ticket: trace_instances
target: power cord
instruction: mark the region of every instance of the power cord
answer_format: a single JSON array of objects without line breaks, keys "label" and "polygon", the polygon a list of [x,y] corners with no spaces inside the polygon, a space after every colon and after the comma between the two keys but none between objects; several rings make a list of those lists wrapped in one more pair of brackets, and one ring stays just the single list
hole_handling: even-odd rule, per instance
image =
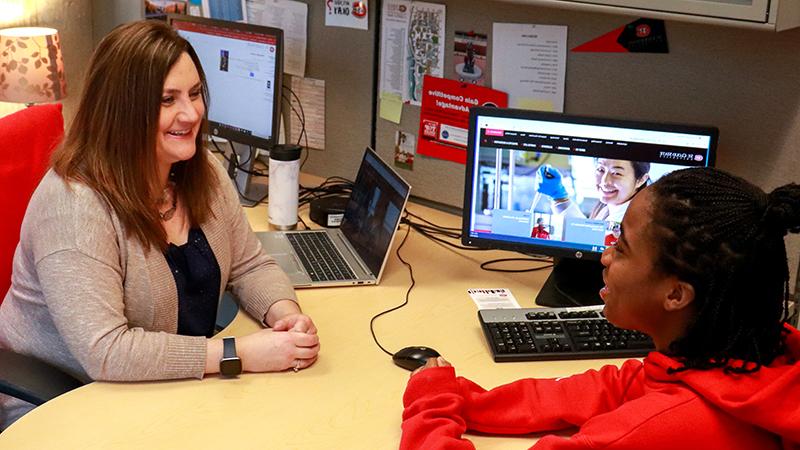
[{"label": "power cord", "polygon": [[244,168],[242,166],[250,162],[253,152],[251,152],[251,155],[248,160],[241,164],[238,161],[238,156],[232,144],[229,140],[227,141],[231,148],[231,155],[229,158],[222,149],[218,145],[214,139],[210,139],[217,151],[213,153],[221,154],[224,159],[228,162],[228,167],[227,171],[228,175],[233,181],[238,194],[243,199],[253,204],[251,205],[242,205],[245,207],[251,208],[257,206],[265,201],[268,196],[268,192],[259,199],[252,199],[245,195],[240,189],[235,180],[236,175],[236,171],[241,171],[252,176],[268,177],[268,175],[258,171],[251,171]]},{"label": "power cord", "polygon": [[291,93],[292,96],[295,100],[299,109],[295,108],[290,98],[283,94],[282,97],[291,108],[301,125],[301,130],[296,145],[300,145],[301,140],[305,139],[305,147],[306,153],[304,158],[300,165],[300,171],[302,169],[308,159],[310,152],[308,142],[308,135],[306,129],[306,121],[304,111],[300,99],[292,89],[285,85],[283,85],[283,89]]},{"label": "power cord", "polygon": [[[234,167],[236,171],[241,171],[253,176],[268,178],[269,174],[262,171],[249,171],[242,166],[250,161],[249,157],[244,163],[239,163],[235,151],[231,151],[233,158],[227,156],[224,150],[222,150],[214,139],[211,139],[212,144],[216,150],[211,152],[220,154],[229,165],[228,167],[229,175],[231,175],[231,167]],[[233,149],[231,142],[226,140],[231,147]]]},{"label": "power cord", "polygon": [[305,205],[316,199],[340,196],[349,197],[352,192],[353,182],[341,177],[336,176],[327,178],[319,185],[314,187],[300,186],[299,205],[301,206]]}]

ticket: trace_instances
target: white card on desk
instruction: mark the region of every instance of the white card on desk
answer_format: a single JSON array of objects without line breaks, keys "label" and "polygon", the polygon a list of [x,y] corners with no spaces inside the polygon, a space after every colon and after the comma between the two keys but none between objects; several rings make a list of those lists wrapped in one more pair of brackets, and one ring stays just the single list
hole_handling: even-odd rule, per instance
[{"label": "white card on desk", "polygon": [[487,289],[481,288],[468,289],[468,293],[479,309],[507,309],[520,308],[520,306],[509,289],[503,288],[491,288]]}]

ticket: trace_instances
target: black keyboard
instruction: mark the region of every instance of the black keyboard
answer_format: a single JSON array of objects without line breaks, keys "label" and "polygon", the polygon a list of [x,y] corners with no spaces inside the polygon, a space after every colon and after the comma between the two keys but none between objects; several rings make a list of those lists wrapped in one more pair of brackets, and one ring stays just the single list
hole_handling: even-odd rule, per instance
[{"label": "black keyboard", "polygon": [[605,319],[602,313],[602,306],[575,308],[530,308],[479,310],[479,319],[496,362],[579,359],[640,357],[655,349],[651,339],[643,333],[617,328]]},{"label": "black keyboard", "polygon": [[313,281],[337,281],[352,280],[356,278],[349,266],[334,245],[327,233],[322,232],[310,232],[286,233],[287,237],[301,261],[306,271]]}]

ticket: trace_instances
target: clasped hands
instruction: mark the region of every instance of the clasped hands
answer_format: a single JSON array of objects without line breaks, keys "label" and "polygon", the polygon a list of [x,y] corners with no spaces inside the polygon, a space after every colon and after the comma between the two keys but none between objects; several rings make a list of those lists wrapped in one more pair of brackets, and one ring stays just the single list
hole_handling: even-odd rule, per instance
[{"label": "clasped hands", "polygon": [[237,340],[237,347],[242,358],[243,370],[249,372],[262,372],[281,371],[289,369],[300,370],[311,366],[317,359],[320,347],[317,329],[311,318],[301,312],[295,303],[290,301],[281,301],[272,306],[266,318],[267,325],[273,319],[272,328],[263,329],[243,337]]}]

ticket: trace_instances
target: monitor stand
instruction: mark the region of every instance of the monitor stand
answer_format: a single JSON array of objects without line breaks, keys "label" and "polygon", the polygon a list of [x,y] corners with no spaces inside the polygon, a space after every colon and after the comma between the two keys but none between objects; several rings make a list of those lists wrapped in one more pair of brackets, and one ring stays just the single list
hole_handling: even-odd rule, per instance
[{"label": "monitor stand", "polygon": [[555,307],[570,307],[596,305],[603,304],[598,292],[603,286],[602,273],[603,265],[598,261],[592,261],[569,258],[554,258],[554,266],[550,275],[537,296],[535,303],[540,306]]},{"label": "monitor stand", "polygon": [[[259,183],[252,183],[252,176],[249,172],[253,172],[255,168],[257,149],[256,147],[239,144],[230,141],[230,145],[236,156],[236,161],[238,161],[238,167],[245,170],[235,170],[234,180],[239,196],[241,204],[245,206],[255,206],[266,197],[268,190],[267,185]],[[229,174],[233,173],[229,167]]]}]

